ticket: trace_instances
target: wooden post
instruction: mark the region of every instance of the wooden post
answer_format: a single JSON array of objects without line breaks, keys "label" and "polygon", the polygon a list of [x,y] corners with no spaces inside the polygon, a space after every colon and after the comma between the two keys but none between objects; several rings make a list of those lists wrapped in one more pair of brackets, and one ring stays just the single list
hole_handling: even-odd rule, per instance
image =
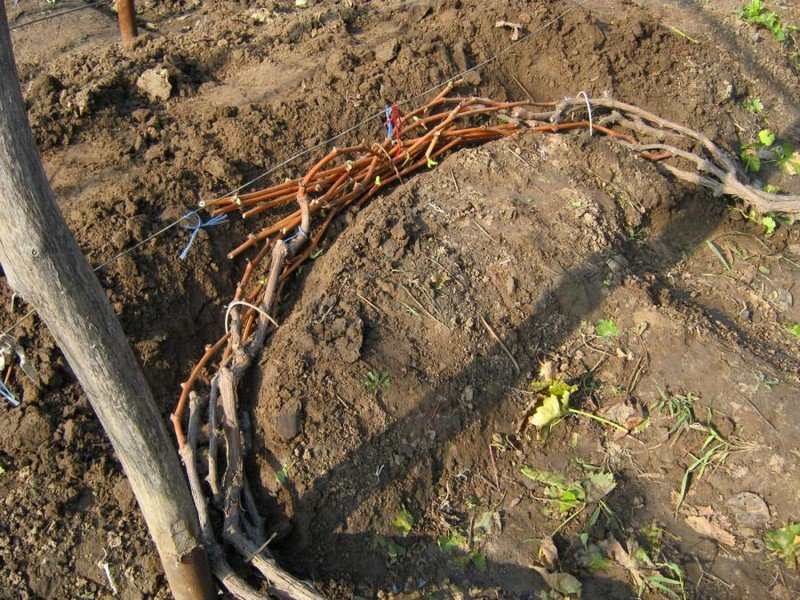
[{"label": "wooden post", "polygon": [[211,599],[216,596],[205,552],[199,541],[197,515],[183,474],[147,384],[101,286],[66,225],[42,167],[25,112],[12,51],[5,9],[0,3],[0,262],[11,287],[35,307],[64,353],[108,435],[128,477],[161,558],[172,593],[179,600]]},{"label": "wooden post", "polygon": [[138,33],[135,21],[135,11],[134,0],[116,0],[116,4],[121,41],[126,44],[130,44],[136,37]]}]

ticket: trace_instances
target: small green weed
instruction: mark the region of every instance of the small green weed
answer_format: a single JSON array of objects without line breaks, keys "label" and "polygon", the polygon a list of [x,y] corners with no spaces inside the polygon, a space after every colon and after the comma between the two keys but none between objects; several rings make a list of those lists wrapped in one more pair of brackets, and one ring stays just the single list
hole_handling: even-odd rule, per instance
[{"label": "small green weed", "polygon": [[440,291],[444,288],[445,284],[451,280],[448,274],[441,272],[433,275],[429,278],[430,286],[436,291]]},{"label": "small green weed", "polygon": [[619,429],[627,433],[628,429],[622,425],[604,417],[578,409],[569,406],[571,395],[578,391],[578,385],[568,384],[559,378],[555,379],[545,379],[533,381],[530,386],[537,397],[529,405],[525,412],[525,418],[529,424],[535,426],[541,438],[545,441],[554,427],[570,414],[591,419],[599,423]]},{"label": "small green weed", "polygon": [[462,549],[466,549],[468,545],[467,539],[457,531],[452,531],[448,536],[441,535],[436,539],[441,551],[447,555],[452,555],[457,550]]},{"label": "small green weed", "polygon": [[768,377],[761,371],[757,372],[755,377],[756,381],[751,390],[754,393],[759,391],[762,387],[768,390],[772,390],[774,387],[780,383],[780,380],[774,377]]},{"label": "small green weed", "polygon": [[764,111],[764,105],[762,101],[758,98],[751,98],[744,102],[745,109],[749,112],[761,115]]},{"label": "small green weed", "polygon": [[391,538],[387,536],[380,536],[377,541],[379,547],[387,551],[388,556],[393,559],[401,557],[406,554],[406,548],[396,542]]},{"label": "small green weed", "polygon": [[644,537],[649,547],[655,549],[656,554],[660,554],[661,548],[666,530],[659,527],[655,521],[649,525],[641,528],[640,532]]},{"label": "small green weed", "polygon": [[289,470],[293,467],[296,461],[294,461],[288,465],[282,466],[276,473],[276,480],[279,484],[284,485],[288,482],[290,478],[289,474]]},{"label": "small green weed", "polygon": [[676,432],[683,429],[687,429],[696,422],[694,410],[694,406],[699,397],[690,391],[685,395],[681,395],[677,394],[669,396],[659,388],[661,399],[654,407],[655,412],[662,415],[666,412],[667,416],[676,419],[668,433],[669,438]]},{"label": "small green weed", "polygon": [[537,428],[546,437],[553,426],[568,413],[570,396],[578,390],[578,386],[569,384],[559,379],[553,380],[547,379],[535,381],[531,384],[532,390],[539,394],[533,413],[528,419],[529,423]]},{"label": "small green weed", "polygon": [[[794,223],[794,219],[781,213],[771,212],[764,215],[759,215],[752,207],[746,212],[741,209],[736,209],[747,220],[761,225],[765,228],[764,233],[767,235],[773,234],[778,224],[790,225]],[[781,190],[775,186],[768,185],[762,187],[765,192],[772,193],[776,193]]]},{"label": "small green weed", "polygon": [[391,378],[388,371],[380,370],[371,370],[366,373],[363,384],[366,388],[373,391],[377,394],[378,391],[388,389],[391,385]]},{"label": "small green weed", "polygon": [[598,337],[605,338],[615,337],[619,335],[620,331],[618,326],[613,320],[609,319],[605,319],[598,322],[596,326],[596,334]]},{"label": "small green weed", "polygon": [[785,324],[785,326],[788,332],[793,335],[800,341],[800,323],[789,322]]},{"label": "small green weed", "polygon": [[487,560],[485,556],[481,554],[477,551],[470,552],[470,560],[475,567],[481,572],[485,572],[488,568],[487,564]]},{"label": "small green weed", "polygon": [[761,129],[757,135],[757,140],[742,147],[740,156],[745,165],[745,170],[754,173],[759,173],[763,161],[774,163],[778,168],[788,175],[794,176],[800,173],[800,152],[795,151],[791,144],[785,143],[776,145],[776,134],[769,129]]},{"label": "small green weed", "polygon": [[790,144],[786,143],[777,146],[774,150],[774,161],[777,166],[788,175],[794,176],[800,173],[800,152],[794,150]]},{"label": "small green weed", "polygon": [[566,517],[552,534],[554,535],[591,504],[599,503],[590,520],[590,526],[594,524],[599,516],[601,510],[605,510],[610,515],[610,511],[602,500],[616,487],[616,481],[612,473],[601,471],[585,473],[583,479],[570,481],[557,473],[533,469],[527,466],[522,466],[519,471],[526,477],[544,486],[544,497],[540,500],[553,503],[553,508],[549,511]]},{"label": "small green weed", "polygon": [[776,557],[784,561],[788,568],[796,568],[800,557],[800,523],[792,523],[782,528],[768,531],[764,533],[763,539],[767,549],[771,551]]},{"label": "small green weed", "polygon": [[421,312],[409,304],[404,302],[401,304],[403,304],[405,308],[407,313],[413,316],[419,317],[421,313],[419,313]]},{"label": "small green weed", "polygon": [[414,517],[405,507],[398,512],[392,524],[393,527],[399,535],[406,536],[410,533],[414,525]]},{"label": "small green weed", "polygon": [[640,598],[647,590],[660,592],[670,598],[686,599],[685,581],[682,569],[677,563],[671,561],[659,560],[660,550],[656,549],[649,552],[646,548],[640,546],[633,540],[629,540],[625,549],[614,537],[610,537],[597,544],[609,557],[629,571],[636,585]]},{"label": "small green weed", "polygon": [[694,460],[685,471],[682,479],[676,511],[679,509],[686,497],[691,482],[699,480],[703,475],[708,467],[714,463],[719,464],[725,461],[730,454],[731,444],[726,440],[710,425],[706,425],[705,428],[708,433],[702,445],[700,450],[703,454],[697,457],[690,453],[690,455]]},{"label": "small green weed", "polygon": [[776,40],[783,43],[788,41],[789,36],[797,27],[784,24],[779,15],[772,11],[768,11],[763,0],[751,0],[740,9],[739,16],[742,20],[764,28],[768,30],[772,33]]}]

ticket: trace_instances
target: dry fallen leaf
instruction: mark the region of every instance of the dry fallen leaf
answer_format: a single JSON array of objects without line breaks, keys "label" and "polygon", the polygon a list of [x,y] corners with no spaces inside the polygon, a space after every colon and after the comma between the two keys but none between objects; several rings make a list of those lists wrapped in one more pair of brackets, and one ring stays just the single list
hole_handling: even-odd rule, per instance
[{"label": "dry fallen leaf", "polygon": [[552,537],[546,537],[540,540],[538,554],[538,558],[548,570],[555,570],[558,562],[558,551],[553,541]]},{"label": "dry fallen leaf", "polygon": [[698,533],[703,536],[713,539],[725,545],[732,547],[735,545],[735,536],[723,529],[719,523],[715,520],[713,521],[707,517],[701,516],[688,516],[686,519],[687,524],[691,527]]},{"label": "dry fallen leaf", "polygon": [[570,573],[558,572],[551,573],[542,567],[536,566],[532,568],[540,574],[549,587],[560,594],[568,596],[580,596],[582,587],[580,581]]}]

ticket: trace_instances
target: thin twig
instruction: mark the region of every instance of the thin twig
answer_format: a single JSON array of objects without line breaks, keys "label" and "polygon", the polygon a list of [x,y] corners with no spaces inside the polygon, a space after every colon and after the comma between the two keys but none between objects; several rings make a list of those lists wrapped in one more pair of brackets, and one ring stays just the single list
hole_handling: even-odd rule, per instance
[{"label": "thin twig", "polygon": [[488,332],[492,337],[500,346],[509,358],[513,364],[516,372],[518,375],[521,371],[519,365],[513,355],[502,341],[497,335],[491,327],[481,315],[480,320]]}]

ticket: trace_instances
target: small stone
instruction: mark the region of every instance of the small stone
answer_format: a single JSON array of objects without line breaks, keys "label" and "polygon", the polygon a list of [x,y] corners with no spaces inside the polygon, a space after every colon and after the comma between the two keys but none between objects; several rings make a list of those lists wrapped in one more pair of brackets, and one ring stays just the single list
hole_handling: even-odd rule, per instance
[{"label": "small stone", "polygon": [[514,277],[509,277],[506,282],[506,288],[509,295],[513,295],[515,292],[517,287],[517,283]]},{"label": "small stone", "polygon": [[377,47],[375,51],[375,59],[381,63],[390,63],[395,57],[399,47],[399,42],[395,39],[391,39]]},{"label": "small stone", "polygon": [[76,93],[72,103],[80,116],[84,115],[89,113],[91,106],[92,97],[91,96],[90,90],[82,89]]},{"label": "small stone", "polygon": [[762,553],[765,549],[765,544],[760,538],[754,537],[746,540],[744,544],[744,551],[751,553]]},{"label": "small stone", "polygon": [[612,258],[607,260],[607,264],[608,268],[614,273],[618,273],[621,271],[621,267],[619,263]]},{"label": "small stone", "polygon": [[292,399],[283,405],[276,419],[275,428],[278,435],[285,441],[289,441],[298,435],[301,429],[301,403],[296,399]]},{"label": "small stone", "polygon": [[462,391],[462,396],[463,400],[467,403],[471,403],[474,397],[474,387],[471,385],[467,385]]},{"label": "small stone", "polygon": [[764,500],[757,494],[750,492],[742,492],[729,499],[726,503],[733,513],[736,523],[742,526],[756,528],[767,524],[771,518],[768,506]]},{"label": "small stone", "polygon": [[167,100],[171,96],[173,87],[170,81],[168,70],[162,67],[157,67],[149,70],[142,73],[136,82],[136,86],[153,100]]}]

